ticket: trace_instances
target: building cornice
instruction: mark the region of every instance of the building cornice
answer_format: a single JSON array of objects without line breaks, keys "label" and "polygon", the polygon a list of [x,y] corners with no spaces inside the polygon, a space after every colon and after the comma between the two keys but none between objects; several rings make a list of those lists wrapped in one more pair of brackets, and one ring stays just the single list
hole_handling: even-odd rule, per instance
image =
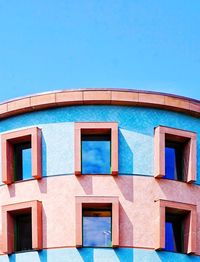
[{"label": "building cornice", "polygon": [[37,94],[19,98],[7,101],[0,104],[0,119],[2,119],[24,113],[37,111],[39,110],[58,107],[64,106],[79,105],[110,105],[135,106],[165,109],[172,111],[179,112],[198,117],[200,116],[200,101],[193,99],[176,95],[156,92],[148,91],[135,90],[125,89],[103,89],[98,88],[94,89],[82,89],[70,90],[56,91],[44,93]]}]

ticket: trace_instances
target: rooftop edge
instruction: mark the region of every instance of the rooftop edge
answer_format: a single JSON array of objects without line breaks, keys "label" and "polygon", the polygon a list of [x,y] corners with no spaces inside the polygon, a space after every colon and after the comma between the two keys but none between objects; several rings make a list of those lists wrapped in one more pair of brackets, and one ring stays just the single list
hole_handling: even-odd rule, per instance
[{"label": "rooftop edge", "polygon": [[171,110],[171,111],[180,112],[197,117],[200,117],[200,100],[196,100],[191,98],[165,93],[150,91],[127,89],[93,88],[88,89],[61,90],[42,93],[21,97],[0,103],[0,119],[3,119],[12,116],[24,113],[45,109],[56,107],[76,105],[113,105],[151,107],[155,108]]}]

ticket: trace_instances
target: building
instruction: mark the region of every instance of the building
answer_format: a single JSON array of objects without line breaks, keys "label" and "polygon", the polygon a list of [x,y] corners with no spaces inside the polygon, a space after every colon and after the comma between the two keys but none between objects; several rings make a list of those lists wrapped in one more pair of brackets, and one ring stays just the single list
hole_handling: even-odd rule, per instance
[{"label": "building", "polygon": [[1,136],[0,177],[0,252],[0,262],[48,262],[96,261],[100,262],[139,261],[200,261],[200,212],[200,144],[199,140],[200,130],[200,101],[174,95],[143,91],[111,89],[90,89],[88,90],[60,91],[35,95],[6,102],[0,105],[0,132]]}]

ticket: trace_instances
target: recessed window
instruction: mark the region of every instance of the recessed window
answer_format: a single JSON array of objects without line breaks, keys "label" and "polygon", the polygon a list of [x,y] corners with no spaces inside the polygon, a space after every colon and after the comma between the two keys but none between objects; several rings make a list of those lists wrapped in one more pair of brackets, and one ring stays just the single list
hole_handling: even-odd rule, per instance
[{"label": "recessed window", "polygon": [[27,143],[18,144],[14,145],[14,181],[23,180],[32,178],[32,170],[31,151],[31,143],[29,142]]},{"label": "recessed window", "polygon": [[32,248],[32,228],[31,213],[27,214],[16,215],[14,218],[14,251],[18,251],[31,250]]},{"label": "recessed window", "polygon": [[163,178],[180,181],[184,181],[190,183],[196,181],[196,133],[188,131],[172,128],[161,126],[155,127],[155,134],[154,138],[155,146],[154,150],[155,158],[154,156],[155,162],[155,178]]},{"label": "recessed window", "polygon": [[165,250],[175,252],[184,253],[184,232],[185,230],[184,225],[184,221],[186,217],[186,215],[183,211],[183,213],[174,213],[169,210],[166,210],[165,225]]},{"label": "recessed window", "polygon": [[101,123],[93,122],[86,122],[82,123],[75,123],[75,175],[88,174],[105,174],[118,175],[118,124],[110,122]]},{"label": "recessed window", "polygon": [[76,247],[117,247],[119,244],[119,204],[118,197],[84,196],[77,196],[76,199]]},{"label": "recessed window", "polygon": [[104,209],[90,208],[83,209],[83,246],[88,247],[111,247],[112,245],[112,218],[111,207],[108,209]]},{"label": "recessed window", "polygon": [[159,234],[156,237],[156,248],[154,249],[160,250],[164,250],[174,252],[191,254],[189,253],[195,253],[196,249],[196,245],[197,239],[196,240],[197,220],[197,210],[196,205],[165,200],[156,200],[155,202],[157,206],[156,225],[157,228],[154,230]]},{"label": "recessed window", "polygon": [[42,235],[42,202],[36,200],[2,206],[2,240],[3,238],[2,245],[2,249],[3,253],[8,254],[15,252],[29,250],[38,250],[42,249],[42,242],[43,244]]},{"label": "recessed window", "polygon": [[36,127],[32,127],[34,128],[30,128],[13,132],[2,134],[1,138],[2,142],[2,179],[3,183],[7,184],[11,184],[15,181],[18,181],[32,178],[39,179],[41,178],[42,162],[42,156],[41,152],[42,142],[41,130]]},{"label": "recessed window", "polygon": [[82,161],[81,159],[82,165],[82,174],[110,174],[111,172],[111,135],[109,134],[107,135],[82,135],[81,139],[82,151]]},{"label": "recessed window", "polygon": [[176,143],[168,141],[166,141],[165,146],[165,176],[162,178],[164,178],[181,181],[185,181],[186,179],[186,171],[184,167],[184,144],[182,143]]}]

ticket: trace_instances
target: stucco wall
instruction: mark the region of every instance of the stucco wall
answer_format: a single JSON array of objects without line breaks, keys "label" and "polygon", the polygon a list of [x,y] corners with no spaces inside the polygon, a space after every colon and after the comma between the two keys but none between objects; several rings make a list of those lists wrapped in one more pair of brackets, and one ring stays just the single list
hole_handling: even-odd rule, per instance
[{"label": "stucco wall", "polygon": [[[62,108],[48,110],[21,115],[0,121],[0,133],[30,126],[37,126],[42,128],[43,138],[43,176],[63,174],[70,174],[74,172],[74,122],[84,122],[88,121],[95,122],[115,121],[119,123],[119,172],[121,175],[126,174],[130,175],[134,174],[141,175],[153,176],[154,165],[153,160],[153,155],[154,151],[153,144],[154,127],[161,125],[188,130],[197,132],[197,143],[198,153],[200,150],[200,143],[198,137],[200,133],[200,120],[196,118],[182,114],[155,109],[113,106],[75,106]],[[200,183],[200,154],[197,154],[198,159],[197,176],[197,183]]]},{"label": "stucco wall", "polygon": [[[154,153],[153,141],[154,127],[161,125],[197,132],[197,184],[200,184],[200,144],[199,140],[200,130],[200,120],[194,117],[174,112],[170,112],[165,110],[123,106],[90,105],[85,106],[74,106],[41,111],[16,116],[0,121],[0,133],[36,125],[42,129],[42,173],[45,178],[39,181],[25,181],[16,183],[10,186],[0,185],[0,205],[38,199],[43,202],[43,242],[44,248],[52,248],[52,250],[19,254],[10,256],[10,261],[86,261],[92,261],[91,257],[96,261],[164,261],[177,261],[177,257],[186,261],[195,257],[165,252],[159,252],[128,248],[110,249],[76,249],[71,247],[75,246],[75,205],[74,196],[79,195],[106,195],[119,196],[120,204],[120,247],[138,247],[154,249],[156,236],[155,227],[155,209],[154,200],[159,198],[183,202],[198,205],[198,215],[200,204],[200,187],[196,185],[188,185],[182,182],[163,180],[157,180],[153,178],[154,170],[154,163],[153,159]],[[119,177],[105,176],[88,176],[74,177],[74,122],[84,122],[88,121],[97,122],[116,121],[119,125]],[[197,252],[200,256],[200,237],[198,233]],[[0,261],[8,261],[8,256],[0,256]],[[0,215],[0,227],[1,225],[1,213]],[[106,260],[101,260],[103,256]]]},{"label": "stucco wall", "polygon": [[200,261],[199,257],[195,256],[189,256],[182,254],[178,254],[170,252],[157,252],[149,250],[123,248],[115,249],[117,250],[109,249],[87,248],[80,250],[72,248],[67,249],[55,249],[45,250],[38,252],[29,252],[20,254],[14,254],[9,257],[5,256],[1,256],[0,259],[1,262],[25,262],[29,261],[34,262],[92,262],[90,261],[99,262],[159,262],[164,262],[162,261],[169,262],[181,261],[188,262],[193,261],[195,262]]}]

